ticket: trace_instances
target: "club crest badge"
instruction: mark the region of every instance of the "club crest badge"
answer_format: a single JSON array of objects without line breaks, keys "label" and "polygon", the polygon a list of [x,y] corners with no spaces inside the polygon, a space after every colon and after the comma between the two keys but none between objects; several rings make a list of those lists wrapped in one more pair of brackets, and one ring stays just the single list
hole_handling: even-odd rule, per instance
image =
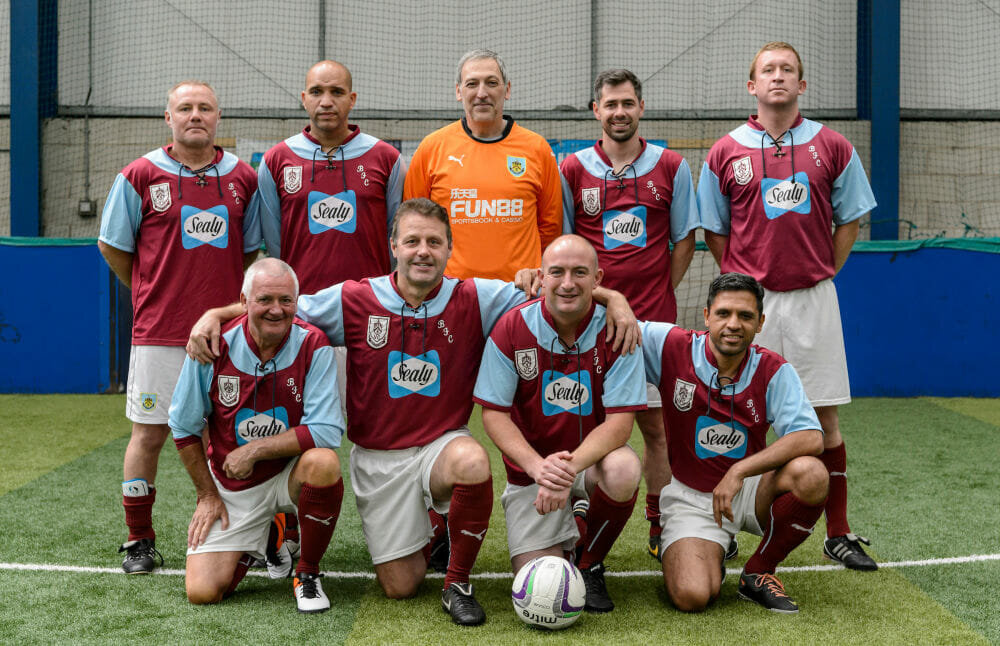
[{"label": "club crest badge", "polygon": [[159,212],[163,212],[170,208],[172,201],[170,190],[169,183],[165,182],[158,184],[150,185],[149,188],[150,197],[153,209]]},{"label": "club crest badge", "polygon": [[284,169],[284,189],[286,193],[291,194],[297,193],[300,189],[302,184],[302,166],[290,166],[285,168]]},{"label": "club crest badge", "polygon": [[695,391],[695,384],[677,378],[675,382],[673,401],[675,406],[678,410],[683,412],[688,411],[692,408]]},{"label": "club crest badge", "polygon": [[521,157],[507,156],[507,170],[516,178],[523,176],[526,170],[526,158]]},{"label": "club crest badge", "polygon": [[747,185],[753,178],[753,169],[750,156],[746,156],[731,163],[732,165],[735,181],[740,185]]},{"label": "club crest badge", "polygon": [[217,380],[219,400],[222,405],[229,407],[233,406],[238,402],[240,389],[238,376],[233,376],[219,375]]},{"label": "club crest badge", "polygon": [[389,333],[389,317],[383,316],[370,315],[368,318],[367,337],[367,342],[370,347],[374,349],[379,349],[383,347],[387,344]]},{"label": "club crest badge", "polygon": [[535,379],[538,374],[538,368],[537,351],[534,347],[529,349],[515,350],[515,356],[514,361],[517,372],[520,377],[527,381]]},{"label": "club crest badge", "polygon": [[140,403],[143,410],[150,412],[156,409],[157,397],[157,393],[151,393],[141,392],[139,395]]},{"label": "club crest badge", "polygon": [[584,211],[587,215],[594,216],[600,212],[600,187],[595,187],[593,188],[586,188],[582,189],[581,196],[582,206]]}]

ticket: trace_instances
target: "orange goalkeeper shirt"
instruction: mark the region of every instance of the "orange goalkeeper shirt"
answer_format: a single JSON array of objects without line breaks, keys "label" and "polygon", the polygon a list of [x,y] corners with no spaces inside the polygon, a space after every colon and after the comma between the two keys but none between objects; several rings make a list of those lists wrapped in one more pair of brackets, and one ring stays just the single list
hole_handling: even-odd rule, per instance
[{"label": "orange goalkeeper shirt", "polygon": [[483,141],[475,138],[468,130],[463,119],[431,133],[419,145],[413,156],[405,181],[404,198],[426,197],[445,207],[449,214],[453,238],[452,253],[445,274],[460,278],[480,277],[513,280],[517,269],[540,266],[541,251],[562,232],[561,182],[556,161],[549,144],[540,135],[519,126],[508,116],[507,125],[501,138],[494,141]]}]

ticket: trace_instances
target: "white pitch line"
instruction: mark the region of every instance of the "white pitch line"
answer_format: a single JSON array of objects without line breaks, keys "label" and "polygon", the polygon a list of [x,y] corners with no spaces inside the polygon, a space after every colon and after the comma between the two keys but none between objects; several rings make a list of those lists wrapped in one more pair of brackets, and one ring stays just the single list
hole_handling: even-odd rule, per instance
[{"label": "white pitch line", "polygon": [[[975,555],[918,560],[895,561],[878,563],[879,568],[897,568],[961,564],[992,561],[1000,561],[1000,554],[981,554]],[[107,574],[122,574],[119,567],[96,567],[49,564],[0,563],[0,570],[60,572]],[[778,567],[777,572],[837,571],[845,569],[842,565],[834,564],[821,565]],[[355,579],[375,579],[374,572],[323,572],[324,578]],[[660,576],[662,572],[650,570],[644,571],[605,571],[605,577],[631,577]],[[471,575],[477,579],[497,579],[512,578],[512,574],[508,572],[487,572]],[[172,576],[183,576],[186,572],[182,569],[168,569],[160,568],[155,570],[153,574]],[[263,570],[251,570],[247,576],[268,577],[267,572]],[[739,568],[727,568],[727,574],[736,574],[743,571]],[[429,573],[426,578],[443,578],[443,574]]]}]

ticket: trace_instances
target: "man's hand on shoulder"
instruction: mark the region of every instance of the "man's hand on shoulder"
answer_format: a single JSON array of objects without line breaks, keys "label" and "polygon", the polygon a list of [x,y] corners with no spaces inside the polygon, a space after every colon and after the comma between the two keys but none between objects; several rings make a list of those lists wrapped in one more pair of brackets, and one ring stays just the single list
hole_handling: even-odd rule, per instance
[{"label": "man's hand on shoulder", "polygon": [[223,323],[239,315],[242,306],[237,303],[232,305],[220,308],[214,308],[207,311],[200,317],[191,330],[186,347],[187,354],[193,359],[205,364],[210,363],[219,357],[221,328]]},{"label": "man's hand on shoulder", "polygon": [[523,291],[528,299],[532,299],[539,295],[541,287],[540,269],[534,269],[524,268],[517,271],[514,280],[514,286]]},{"label": "man's hand on shoulder", "polygon": [[607,308],[607,340],[612,341],[612,351],[621,351],[622,355],[633,353],[641,344],[641,332],[636,318],[625,297],[619,292],[612,290],[608,290]]}]

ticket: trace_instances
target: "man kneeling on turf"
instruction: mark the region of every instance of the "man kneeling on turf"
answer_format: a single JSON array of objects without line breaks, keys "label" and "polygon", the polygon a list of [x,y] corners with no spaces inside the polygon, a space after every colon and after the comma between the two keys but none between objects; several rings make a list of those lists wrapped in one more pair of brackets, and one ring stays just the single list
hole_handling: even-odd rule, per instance
[{"label": "man kneeling on turf", "polygon": [[[707,332],[695,332],[664,323],[643,323],[643,348],[647,380],[660,386],[673,480],[660,492],[662,568],[667,592],[672,603],[682,611],[701,611],[718,596],[724,575],[723,554],[733,535],[742,530],[763,536],[760,546],[747,562],[739,581],[739,595],[776,612],[793,613],[799,610],[774,574],[777,565],[810,534],[827,498],[829,479],[823,463],[815,457],[823,451],[823,433],[794,368],[777,354],[751,344],[764,323],[762,287],[752,276],[729,272],[712,281],[704,314]],[[772,424],[778,439],[768,446],[765,435]]]},{"label": "man kneeling on turf", "polygon": [[[219,357],[205,365],[186,358],[169,410],[169,423],[181,458],[197,490],[197,506],[189,527],[186,584],[188,600],[194,604],[216,603],[232,593],[254,558],[264,559],[272,517],[277,512],[295,512],[299,516],[301,549],[293,587],[299,612],[323,612],[331,606],[319,582],[319,563],[329,544],[340,512],[343,490],[339,461],[334,449],[339,446],[344,426],[339,402],[333,349],[323,333],[295,317],[298,282],[292,269],[282,261],[268,258],[254,263],[246,273],[240,299],[246,313],[232,321],[223,332]],[[207,429],[207,458],[201,435]]]},{"label": "man kneeling on turf", "polygon": [[[576,559],[586,584],[586,611],[609,612],[615,607],[605,588],[603,560],[626,524],[635,504],[641,464],[634,451],[625,445],[631,433],[636,410],[646,409],[645,379],[640,355],[614,353],[604,333],[606,310],[592,301],[592,292],[603,277],[594,248],[581,236],[567,235],[556,239],[543,253],[541,275],[544,297],[504,313],[488,338],[473,398],[482,405],[485,431],[504,454],[508,483],[501,500],[506,516],[511,563],[515,574],[530,560],[543,555],[569,556],[583,533]],[[581,530],[574,521],[574,510],[586,520]]]}]

